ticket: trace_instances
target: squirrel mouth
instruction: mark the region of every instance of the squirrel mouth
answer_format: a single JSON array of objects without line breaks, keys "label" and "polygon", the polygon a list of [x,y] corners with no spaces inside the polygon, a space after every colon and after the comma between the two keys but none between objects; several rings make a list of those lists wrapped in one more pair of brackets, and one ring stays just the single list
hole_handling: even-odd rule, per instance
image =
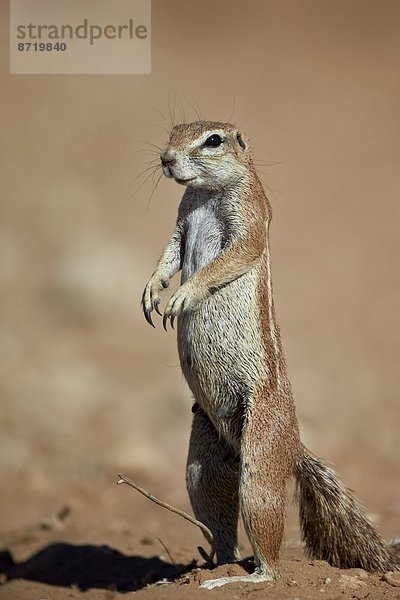
[{"label": "squirrel mouth", "polygon": [[175,177],[174,178],[175,180],[178,184],[187,185],[187,184],[195,179],[197,178],[195,177],[194,177],[187,179],[182,179]]}]

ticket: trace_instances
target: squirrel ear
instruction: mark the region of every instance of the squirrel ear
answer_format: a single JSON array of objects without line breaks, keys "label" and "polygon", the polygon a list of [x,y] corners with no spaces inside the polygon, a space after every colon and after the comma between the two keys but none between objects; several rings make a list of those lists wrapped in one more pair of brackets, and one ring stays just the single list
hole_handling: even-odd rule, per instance
[{"label": "squirrel ear", "polygon": [[243,151],[247,149],[247,145],[240,132],[237,132],[236,137],[237,140],[239,144]]}]

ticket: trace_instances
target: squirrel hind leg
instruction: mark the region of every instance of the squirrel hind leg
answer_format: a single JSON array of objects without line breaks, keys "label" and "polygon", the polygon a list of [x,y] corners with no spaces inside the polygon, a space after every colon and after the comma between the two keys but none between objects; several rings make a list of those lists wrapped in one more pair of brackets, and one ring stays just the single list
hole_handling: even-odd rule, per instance
[{"label": "squirrel hind leg", "polygon": [[226,564],[235,562],[241,559],[237,545],[237,530],[239,511],[239,500],[238,496],[239,480],[239,463],[234,451],[218,434],[208,417],[199,405],[195,405],[187,465],[186,482],[191,503],[195,516],[207,526],[213,534],[217,555],[218,564]]},{"label": "squirrel hind leg", "polygon": [[291,477],[297,451],[297,431],[292,414],[278,397],[274,403],[274,398],[270,395],[267,403],[258,398],[251,402],[242,434],[241,447],[241,464],[239,494],[241,511],[244,526],[253,550],[256,568],[253,575],[241,580],[245,582],[264,581],[272,581],[279,578],[279,559],[283,540],[286,506],[287,485]]},{"label": "squirrel hind leg", "polygon": [[239,576],[225,577],[214,579],[207,580],[202,583],[200,587],[206,589],[212,589],[217,587],[221,587],[228,584],[237,583],[258,583],[272,581],[276,580],[277,576],[273,574],[269,574],[266,572],[262,572],[257,568],[254,573],[247,575]]}]

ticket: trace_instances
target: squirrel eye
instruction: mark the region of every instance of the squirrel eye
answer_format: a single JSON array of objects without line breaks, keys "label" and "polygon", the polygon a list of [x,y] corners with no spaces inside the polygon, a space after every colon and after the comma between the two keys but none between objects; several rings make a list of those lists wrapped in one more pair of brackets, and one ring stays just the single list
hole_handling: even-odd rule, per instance
[{"label": "squirrel eye", "polygon": [[211,147],[216,147],[220,146],[223,142],[223,139],[217,134],[213,134],[207,138],[204,143],[204,146]]}]

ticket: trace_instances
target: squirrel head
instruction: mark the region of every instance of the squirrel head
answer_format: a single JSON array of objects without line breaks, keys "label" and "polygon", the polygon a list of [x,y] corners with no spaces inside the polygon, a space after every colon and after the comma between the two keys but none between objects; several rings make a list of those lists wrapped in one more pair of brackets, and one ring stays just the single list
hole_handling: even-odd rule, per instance
[{"label": "squirrel head", "polygon": [[204,121],[198,121],[190,123],[175,125],[172,130],[167,144],[160,156],[164,175],[183,185],[195,188],[214,189],[222,189],[236,184],[245,174],[252,165],[252,158],[248,140],[234,125],[227,123]]}]

